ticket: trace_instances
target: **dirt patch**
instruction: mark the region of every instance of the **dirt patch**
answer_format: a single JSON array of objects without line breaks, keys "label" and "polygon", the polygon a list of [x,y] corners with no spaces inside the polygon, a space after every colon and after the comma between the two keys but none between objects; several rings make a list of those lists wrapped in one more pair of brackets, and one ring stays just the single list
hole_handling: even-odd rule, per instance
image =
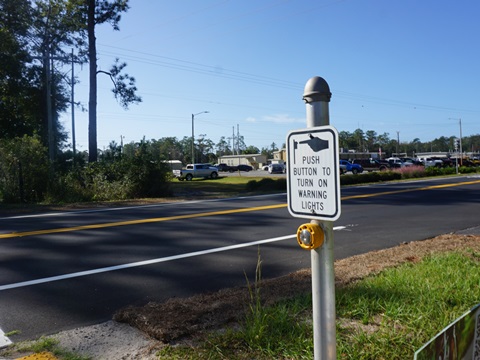
[{"label": "dirt patch", "polygon": [[[128,307],[116,313],[114,317],[115,321],[127,323],[143,332],[149,336],[162,342],[173,342],[185,339],[192,339],[208,331],[217,330],[236,323],[243,319],[250,303],[251,290],[247,286],[222,290],[214,293],[197,295],[186,299],[175,298],[162,303],[150,303],[141,307]],[[454,251],[459,251],[469,254],[473,251],[480,252],[480,235],[458,235],[448,234],[427,240],[408,243],[392,248],[355,256],[335,262],[335,281],[337,287],[345,285],[381,271],[389,267],[394,267],[406,262],[418,262],[424,257],[431,254]],[[301,294],[307,294],[311,292],[311,276],[310,269],[305,269],[279,278],[261,281],[258,285],[261,301],[265,305],[270,305],[282,300],[291,298]]]}]

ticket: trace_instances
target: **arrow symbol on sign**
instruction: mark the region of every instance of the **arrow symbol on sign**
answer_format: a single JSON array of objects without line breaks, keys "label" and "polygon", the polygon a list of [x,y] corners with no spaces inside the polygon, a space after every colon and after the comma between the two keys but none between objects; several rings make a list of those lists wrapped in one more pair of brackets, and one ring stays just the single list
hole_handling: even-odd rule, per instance
[{"label": "arrow symbol on sign", "polygon": [[[300,142],[300,144],[305,144],[309,145],[311,149],[315,152],[318,152],[329,148],[328,140],[324,140],[314,136],[311,134],[309,134],[310,139],[306,140]],[[297,144],[294,144],[294,149],[296,148],[295,145]]]},{"label": "arrow symbol on sign", "polygon": [[298,142],[294,140],[293,141],[293,152],[294,152],[293,156],[294,164],[296,164],[296,157],[295,152],[298,147]]}]

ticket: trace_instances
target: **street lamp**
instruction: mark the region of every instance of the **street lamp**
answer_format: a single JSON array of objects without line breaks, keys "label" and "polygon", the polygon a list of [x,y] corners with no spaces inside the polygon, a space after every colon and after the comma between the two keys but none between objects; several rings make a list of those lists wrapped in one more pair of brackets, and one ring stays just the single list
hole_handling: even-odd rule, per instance
[{"label": "street lamp", "polygon": [[[463,157],[462,140],[462,127],[461,118],[448,118],[451,120],[458,120],[459,124],[460,135],[459,142],[460,162],[460,164],[463,165]],[[458,159],[458,154],[457,157]]]},{"label": "street lamp", "polygon": [[198,115],[205,113],[209,113],[209,111],[204,111],[194,114],[192,114],[192,163],[195,163],[195,159],[194,144],[194,118],[197,114]]}]

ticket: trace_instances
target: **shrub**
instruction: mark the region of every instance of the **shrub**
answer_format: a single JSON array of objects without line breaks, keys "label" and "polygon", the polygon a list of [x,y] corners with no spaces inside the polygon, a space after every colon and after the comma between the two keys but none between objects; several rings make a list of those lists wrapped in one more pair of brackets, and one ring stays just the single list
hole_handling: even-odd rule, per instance
[{"label": "shrub", "polygon": [[365,183],[387,181],[396,180],[401,179],[401,174],[391,171],[384,171],[380,172],[376,172],[366,173],[356,175],[350,174],[340,176],[340,185],[351,185]]},{"label": "shrub", "polygon": [[286,191],[287,187],[286,180],[285,178],[280,178],[275,180],[271,178],[263,178],[259,181],[255,180],[251,180],[247,182],[246,187],[246,191],[269,191],[273,190]]},{"label": "shrub", "polygon": [[459,167],[459,173],[465,174],[468,173],[474,173],[478,172],[479,168],[479,167],[464,166],[460,166],[462,167]]},{"label": "shrub", "polygon": [[161,162],[152,161],[148,155],[139,152],[132,157],[119,158],[112,161],[91,163],[86,166],[72,169],[67,173],[58,177],[48,198],[49,202],[104,201],[166,196],[171,195],[169,180],[170,172],[168,165]]},{"label": "shrub", "polygon": [[83,177],[84,173],[80,167],[69,172],[56,178],[51,185],[48,193],[45,199],[46,202],[53,203],[71,203],[91,201],[93,198],[93,192],[91,188],[86,186],[85,180]]},{"label": "shrub", "polygon": [[454,167],[447,167],[443,168],[435,167],[432,166],[425,169],[425,174],[428,176],[435,176],[446,175],[455,174],[456,170],[456,168]]},{"label": "shrub", "polygon": [[425,168],[424,166],[420,166],[414,165],[415,166],[401,167],[403,168],[394,169],[393,172],[396,172],[401,174],[401,179],[418,178],[425,177]]},{"label": "shrub", "polygon": [[48,188],[49,172],[48,150],[43,146],[38,136],[23,136],[25,137],[0,141],[0,192],[3,202],[13,203],[24,202],[37,202],[43,200]]}]

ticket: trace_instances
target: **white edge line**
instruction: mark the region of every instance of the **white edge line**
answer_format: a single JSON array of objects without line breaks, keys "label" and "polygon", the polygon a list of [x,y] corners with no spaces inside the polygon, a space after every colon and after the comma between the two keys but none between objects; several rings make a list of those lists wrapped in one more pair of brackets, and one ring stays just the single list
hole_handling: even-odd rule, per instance
[{"label": "white edge line", "polygon": [[[241,244],[228,246],[219,248],[178,255],[162,258],[143,261],[121,265],[96,269],[92,270],[57,276],[12,284],[0,286],[0,291],[16,288],[29,286],[72,278],[96,274],[123,269],[136,267],[185,258],[203,255],[247,247],[257,245],[286,240],[296,237],[297,234],[263,240],[262,240]],[[7,337],[6,337],[4,332],[0,328],[0,349],[14,343]],[[334,227],[334,230],[344,227],[339,227]]]},{"label": "white edge line", "polygon": [[4,332],[0,328],[0,348],[2,348],[12,344],[12,341],[7,337],[6,337]]},{"label": "white edge line", "polygon": [[[232,250],[263,244],[295,238],[296,234],[268,239],[260,240],[252,242],[233,245],[212,249],[165,257],[120,265],[113,266],[78,272],[74,273],[61,275],[16,283],[3,285],[0,286],[0,291],[29,286],[50,282],[58,281],[73,278],[87,276],[107,272],[148,265],[176,260],[226,251]],[[333,230],[340,230],[345,227],[339,226],[333,228]]]},{"label": "white edge line", "polygon": [[25,287],[45,283],[80,277],[92,275],[107,272],[148,265],[187,258],[231,250],[279,241],[290,239],[297,236],[296,235],[290,235],[274,238],[227,246],[218,248],[199,251],[183,254],[154,259],[147,260],[131,263],[113,266],[95,269],[67,274],[44,278],[33,280],[10,284],[2,285],[0,287],[0,291],[8,290],[16,288]]}]

